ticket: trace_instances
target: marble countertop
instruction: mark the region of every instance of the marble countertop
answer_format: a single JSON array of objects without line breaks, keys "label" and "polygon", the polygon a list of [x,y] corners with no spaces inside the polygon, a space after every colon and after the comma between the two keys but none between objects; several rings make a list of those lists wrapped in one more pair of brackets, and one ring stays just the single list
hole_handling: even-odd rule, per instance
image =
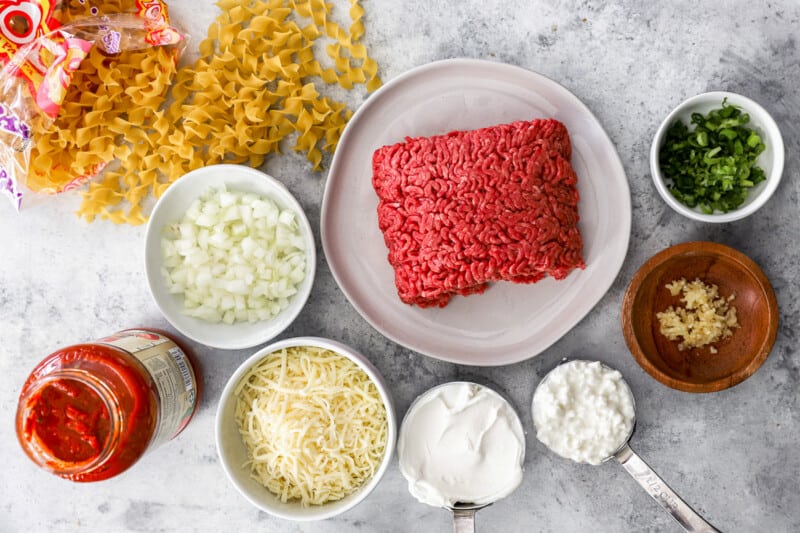
[{"label": "marble countertop", "polygon": [[[636,395],[638,426],[631,445],[699,512],[725,532],[787,532],[800,530],[800,415],[800,360],[796,346],[800,316],[800,186],[798,182],[800,53],[797,40],[800,6],[795,0],[707,2],[681,0],[676,2],[556,0],[397,2],[362,0],[366,10],[364,42],[378,62],[382,78],[388,81],[411,68],[443,58],[470,57],[510,63],[544,74],[568,88],[592,110],[616,146],[630,183],[634,220],[627,257],[611,289],[578,325],[538,357],[509,366],[486,368],[462,366],[434,360],[392,343],[368,325],[340,292],[323,257],[317,229],[318,271],[311,299],[296,322],[281,336],[318,335],[342,341],[369,355],[390,384],[401,416],[418,393],[447,380],[464,379],[492,384],[507,394],[525,421],[530,421],[530,403],[537,381],[564,356],[601,359],[622,371]],[[409,494],[395,461],[375,491],[359,506],[332,520],[301,524],[277,520],[251,506],[228,483],[216,455],[213,433],[215,411],[223,384],[251,350],[221,351],[190,343],[203,368],[205,395],[194,420],[179,437],[152,452],[125,474],[98,484],[73,484],[39,470],[23,454],[15,438],[13,419],[21,384],[36,363],[57,348],[141,324],[170,329],[149,296],[142,267],[144,228],[98,222],[88,226],[74,215],[79,198],[68,196],[16,214],[6,201],[0,204],[0,455],[6,459],[0,475],[0,532],[76,532],[234,531],[379,532],[450,531],[449,513],[416,502]],[[649,257],[669,245],[691,240],[709,240],[733,246],[756,260],[777,291],[781,323],[775,346],[763,367],[745,382],[717,394],[695,395],[668,389],[643,372],[627,351],[620,326],[621,295],[636,270]],[[648,156],[651,139],[664,116],[684,98],[711,90],[726,90],[752,97],[774,115],[784,135],[787,159],[782,183],[766,207],[743,221],[718,225],[693,222],[674,213],[657,194],[649,175]],[[613,532],[681,530],[616,463],[593,467],[559,459],[537,441],[529,423],[524,480],[516,493],[477,514],[479,531]],[[318,228],[325,173],[312,173],[302,156],[290,152],[270,157],[264,170],[281,176],[306,209],[313,227]],[[190,30],[195,48],[218,9],[208,1],[172,0],[173,17]],[[346,95],[353,109],[365,99],[363,90]],[[334,13],[346,18],[347,2],[337,1]]]}]

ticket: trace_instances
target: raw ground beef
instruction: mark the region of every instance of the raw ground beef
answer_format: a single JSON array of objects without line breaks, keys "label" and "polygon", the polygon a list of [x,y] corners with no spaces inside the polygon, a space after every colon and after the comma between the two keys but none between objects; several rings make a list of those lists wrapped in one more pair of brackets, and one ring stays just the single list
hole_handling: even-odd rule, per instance
[{"label": "raw ground beef", "polygon": [[404,142],[380,148],[373,154],[373,186],[379,197],[378,219],[395,273],[395,282],[401,301],[422,307],[445,306],[453,294],[467,295],[484,292],[490,282],[504,280],[520,283],[534,283],[547,275],[563,280],[574,268],[584,268],[581,236],[578,229],[578,201],[577,178],[569,160],[572,148],[565,125],[553,119],[536,119],[431,137],[407,138]]}]

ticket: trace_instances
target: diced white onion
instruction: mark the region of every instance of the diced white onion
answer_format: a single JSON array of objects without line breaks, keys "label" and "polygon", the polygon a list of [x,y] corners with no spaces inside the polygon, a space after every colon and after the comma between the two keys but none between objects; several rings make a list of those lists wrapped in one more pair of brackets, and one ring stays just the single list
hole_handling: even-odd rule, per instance
[{"label": "diced white onion", "polygon": [[229,324],[246,321],[252,322],[270,319],[288,306],[289,298],[296,293],[306,274],[306,242],[299,229],[295,213],[288,209],[282,209],[268,197],[228,190],[223,187],[209,190],[191,205],[181,220],[167,227],[161,241],[163,261],[162,269],[168,292],[184,296],[183,313],[210,322],[223,322]]}]

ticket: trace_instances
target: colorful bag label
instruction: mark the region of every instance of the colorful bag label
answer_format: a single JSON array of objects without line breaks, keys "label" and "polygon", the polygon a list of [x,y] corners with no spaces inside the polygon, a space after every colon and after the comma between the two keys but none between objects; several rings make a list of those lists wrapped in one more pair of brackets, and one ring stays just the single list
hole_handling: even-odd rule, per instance
[{"label": "colorful bag label", "polygon": [[56,2],[45,0],[34,1],[26,0],[0,0],[0,60],[5,64],[11,59],[20,47],[31,43],[38,38],[52,32],[60,26],[60,22],[53,17]]},{"label": "colorful bag label", "polygon": [[11,178],[5,168],[0,167],[0,192],[9,198],[16,209],[21,209],[23,194],[17,189],[15,181]]},{"label": "colorful bag label", "polygon": [[137,0],[138,12],[139,16],[148,21],[145,41],[154,46],[174,44],[178,43],[183,37],[179,32],[170,26],[168,17],[166,4],[161,0]]},{"label": "colorful bag label", "polygon": [[[91,42],[75,37],[66,31],[58,29],[63,25],[53,16],[58,3],[51,0],[0,0],[0,63],[11,64],[15,75],[25,80],[38,108],[51,118],[55,118],[65,97],[75,71],[92,48]],[[144,43],[153,46],[165,45],[178,43],[183,37],[175,28],[170,27],[166,4],[161,0],[137,0],[137,15],[145,21]],[[99,25],[99,39],[105,51],[111,55],[121,52],[121,32],[110,26]],[[97,16],[108,15],[97,13],[92,12]]]},{"label": "colorful bag label", "polygon": [[4,131],[20,138],[27,143],[31,138],[31,132],[30,127],[15,114],[11,109],[1,102],[0,103],[0,131]]},{"label": "colorful bag label", "polygon": [[[50,117],[55,117],[65,96],[74,72],[91,49],[91,43],[58,30],[62,24],[52,16],[56,3],[46,0],[35,1],[23,0],[0,0],[0,62],[13,64],[14,73],[26,82],[37,106]],[[16,55],[22,48],[23,54]]]}]

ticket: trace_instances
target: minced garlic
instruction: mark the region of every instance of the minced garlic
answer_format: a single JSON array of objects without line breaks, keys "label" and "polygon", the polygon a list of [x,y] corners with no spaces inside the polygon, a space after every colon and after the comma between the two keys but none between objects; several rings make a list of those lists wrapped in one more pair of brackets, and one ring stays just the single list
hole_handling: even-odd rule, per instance
[{"label": "minced garlic", "polygon": [[[660,332],[672,341],[682,339],[678,346],[679,350],[690,348],[696,348],[715,343],[732,335],[733,329],[739,327],[735,306],[729,304],[736,296],[732,293],[727,299],[720,296],[716,285],[707,285],[699,279],[689,282],[682,278],[669,283],[665,286],[674,297],[682,293],[681,301],[685,306],[675,308],[671,306],[664,311],[656,314],[660,325]],[[709,346],[710,353],[717,353],[715,346]]]}]

